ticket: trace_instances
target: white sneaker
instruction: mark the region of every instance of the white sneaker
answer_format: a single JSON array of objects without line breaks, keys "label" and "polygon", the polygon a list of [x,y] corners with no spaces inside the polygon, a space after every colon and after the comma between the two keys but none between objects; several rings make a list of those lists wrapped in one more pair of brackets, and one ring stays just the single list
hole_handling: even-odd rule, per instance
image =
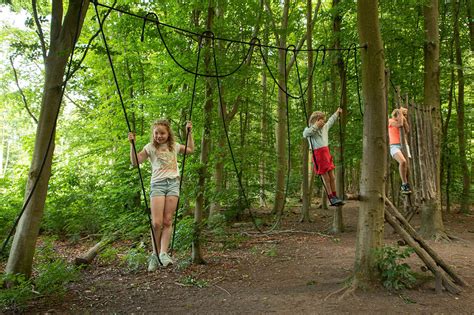
[{"label": "white sneaker", "polygon": [[170,256],[166,253],[162,252],[164,253],[160,253],[159,257],[160,259],[160,261],[163,266],[163,267],[167,267],[169,264],[173,264],[174,263]]},{"label": "white sneaker", "polygon": [[148,272],[152,272],[158,269],[159,263],[158,258],[156,254],[153,254],[149,257],[148,262]]}]

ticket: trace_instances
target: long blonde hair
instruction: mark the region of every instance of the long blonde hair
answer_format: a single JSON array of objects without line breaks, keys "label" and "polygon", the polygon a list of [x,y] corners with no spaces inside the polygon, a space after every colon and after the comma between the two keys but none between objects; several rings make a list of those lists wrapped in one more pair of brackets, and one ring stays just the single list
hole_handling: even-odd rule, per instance
[{"label": "long blonde hair", "polygon": [[166,129],[168,133],[167,145],[170,152],[174,152],[175,150],[175,140],[174,135],[171,129],[169,120],[163,119],[155,121],[152,125],[151,132],[151,142],[155,148],[159,147],[158,143],[155,141],[154,136],[154,129],[159,126],[164,126]]}]

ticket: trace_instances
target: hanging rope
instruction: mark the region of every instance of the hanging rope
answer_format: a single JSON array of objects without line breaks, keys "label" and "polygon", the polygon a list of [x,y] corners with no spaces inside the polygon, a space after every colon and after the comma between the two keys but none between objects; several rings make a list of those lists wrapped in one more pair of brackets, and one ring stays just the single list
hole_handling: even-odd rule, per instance
[{"label": "hanging rope", "polygon": [[[202,37],[200,35],[198,45],[198,51],[196,63],[196,69],[194,77],[192,94],[190,107],[188,119],[191,121],[196,91],[196,86],[197,82],[198,72],[200,57],[202,46]],[[181,167],[181,174],[180,178],[179,191],[181,192],[182,185],[184,176],[185,163],[187,154],[186,152],[188,145],[188,139],[190,131],[187,127],[186,132],[186,136],[184,154]],[[175,236],[176,232],[176,228],[180,198],[179,195],[174,218],[174,226],[171,246],[170,251],[170,255],[172,255],[174,247]]]},{"label": "hanging rope", "polygon": [[[158,17],[155,13],[151,12],[152,13],[147,13],[143,19],[142,33],[141,37],[142,43],[144,38],[145,25],[147,21],[154,21],[160,38],[168,54],[175,63],[177,65],[186,72],[204,77],[215,77],[215,75],[210,75],[206,73],[199,73],[198,70],[193,71],[185,67],[178,61],[169,48],[163,35],[160,28],[160,24]],[[253,45],[250,45],[244,57],[240,63],[235,69],[228,73],[223,75],[219,75],[220,78],[223,78],[232,75],[238,71],[242,66],[245,62],[249,55]],[[208,36],[200,34],[199,37],[202,42],[202,38]],[[156,18],[153,20],[149,19],[148,16],[153,16]]]},{"label": "hanging rope", "polygon": [[[131,126],[128,117],[127,113],[118,81],[110,52],[105,34],[103,28],[103,23],[100,18],[96,2],[94,0],[94,7],[95,9],[97,22],[99,23],[99,27],[106,51],[108,59],[112,73],[117,92],[119,96],[120,101],[123,112],[127,125],[128,131],[132,132]],[[147,214],[148,218],[149,225],[151,230],[152,237],[155,250],[158,249],[155,238],[155,234],[153,229],[150,211],[148,204],[147,197],[140,166],[138,162],[138,158],[135,141],[131,140],[134,156],[137,162],[137,169],[139,177],[145,205],[145,210]]]},{"label": "hanging rope", "polygon": [[[113,8],[107,5],[100,3],[96,0],[90,0],[95,4],[102,7],[111,9],[122,14],[130,16],[141,19],[145,19],[151,22],[157,22],[161,25],[168,28],[197,37],[202,36],[202,34],[168,24],[159,21],[155,19],[153,19],[140,15],[121,9],[117,8]],[[217,37],[212,37],[208,34],[203,37],[203,39],[220,40],[228,42],[237,43],[247,45],[253,45],[252,42],[248,42],[244,41],[225,38]],[[258,44],[258,46],[279,50],[285,50],[286,48],[281,47],[272,45]],[[315,49],[297,49],[298,52],[318,51],[319,48]],[[328,48],[327,51],[342,50],[347,50],[347,48]],[[364,45],[357,48],[366,48],[366,45]]]},{"label": "hanging rope", "polygon": [[220,78],[218,70],[215,47],[216,46],[213,34],[210,30],[206,33],[208,34],[207,38],[212,38],[212,44],[213,56],[215,71],[215,75],[217,86],[219,101],[219,105],[221,110],[221,114],[222,120],[227,142],[231,156],[235,172],[236,173],[240,190],[245,202],[245,207],[249,210],[249,214],[254,225],[257,230],[261,233],[264,233],[260,228],[257,223],[254,215],[251,209],[250,203],[245,192],[245,190],[242,183],[241,172],[239,172],[229,136],[225,117],[226,113],[223,104],[221,89],[220,84]]},{"label": "hanging rope", "polygon": [[[306,106],[304,98],[301,98],[301,102],[302,110],[304,114],[305,118],[305,125],[309,127],[310,127],[308,114],[306,110]],[[301,94],[303,91],[299,69],[297,59],[295,55],[295,66],[297,73],[298,81]],[[313,145],[312,141],[307,141],[310,143],[312,159],[313,161],[314,167],[316,167],[317,163]],[[329,200],[330,198],[329,193],[326,184],[323,179],[321,175],[319,175],[320,180],[328,198]]]}]

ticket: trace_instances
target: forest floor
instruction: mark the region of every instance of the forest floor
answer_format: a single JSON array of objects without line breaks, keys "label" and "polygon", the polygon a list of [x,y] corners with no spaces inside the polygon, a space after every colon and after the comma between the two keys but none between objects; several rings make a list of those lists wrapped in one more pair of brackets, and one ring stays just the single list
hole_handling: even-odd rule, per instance
[{"label": "forest floor", "polygon": [[[99,259],[81,273],[81,279],[69,285],[67,294],[61,300],[37,299],[26,308],[25,313],[152,313],[169,314],[179,313],[220,314],[224,313],[243,314],[273,313],[284,314],[358,314],[401,313],[472,314],[474,307],[474,215],[449,214],[443,219],[448,232],[461,240],[452,242],[428,242],[442,258],[450,264],[471,286],[458,295],[453,295],[444,291],[438,295],[435,291],[435,282],[430,272],[422,273],[420,260],[414,253],[407,261],[415,272],[422,274],[423,280],[412,289],[395,292],[381,287],[372,290],[358,291],[353,295],[342,296],[343,291],[336,292],[348,285],[354,263],[358,208],[357,201],[349,201],[343,208],[345,232],[338,235],[327,235],[327,228],[331,226],[333,210],[311,209],[312,223],[299,223],[299,207],[292,210],[283,218],[282,227],[270,234],[259,234],[249,225],[242,224],[232,229],[240,238],[231,248],[223,249],[222,244],[211,239],[204,246],[203,257],[207,263],[203,265],[185,265],[183,256],[174,266],[148,273],[144,268],[137,272],[127,272],[118,258],[115,262],[104,263]],[[58,244],[58,249],[72,261],[78,253],[87,250],[93,243],[80,245]],[[393,246],[400,238],[386,225],[385,243]],[[413,226],[418,227],[419,215],[412,220]]]}]

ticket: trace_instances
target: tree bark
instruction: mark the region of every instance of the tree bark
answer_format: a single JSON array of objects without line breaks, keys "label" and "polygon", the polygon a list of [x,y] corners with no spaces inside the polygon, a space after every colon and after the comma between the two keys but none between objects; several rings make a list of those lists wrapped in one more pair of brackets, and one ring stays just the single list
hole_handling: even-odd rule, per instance
[{"label": "tree bark", "polygon": [[[269,136],[268,132],[269,128],[268,117],[268,110],[269,106],[268,97],[268,87],[266,69],[263,68],[262,75],[262,100],[261,123],[260,122],[261,130],[261,147],[264,148],[269,146]],[[260,182],[259,180],[260,190],[259,196],[260,202],[260,206],[262,207],[266,206],[266,160],[264,155],[260,160],[259,167],[259,172]],[[264,36],[264,40],[263,44],[266,45],[268,44],[268,33],[269,32],[265,31]],[[264,55],[265,60],[268,60],[268,48],[263,48]],[[264,62],[262,59],[262,63]]]},{"label": "tree bark", "polygon": [[[300,222],[310,222],[309,207],[310,209],[311,201],[309,187],[309,167],[308,169],[309,158],[308,154],[309,146],[307,139],[302,139],[302,165],[301,163],[302,171],[302,206]],[[312,30],[311,26],[312,22],[312,0],[307,0],[306,6],[307,30],[307,45],[308,53],[307,62],[308,74],[312,73],[313,65],[313,52],[311,51],[312,47]],[[313,78],[310,74],[308,77],[308,87],[306,107],[304,109],[306,113],[305,117],[309,117],[311,113],[311,106],[313,103]],[[306,120],[305,125],[309,124]]]},{"label": "tree bark", "polygon": [[[60,108],[65,69],[75,43],[80,34],[83,23],[89,4],[89,0],[70,0],[66,14],[63,20],[63,3],[59,0],[53,0],[52,5],[50,40],[49,51],[45,60],[45,75],[41,108],[36,134],[34,150],[28,178],[27,188],[25,194],[25,204],[30,194],[29,202],[25,205],[24,212],[20,220],[16,231],[5,271],[9,273],[21,273],[28,278],[31,276],[33,259],[36,243],[43,214],[51,170],[52,159],[54,150],[56,123]],[[36,189],[32,188],[37,180]]]},{"label": "tree bark", "polygon": [[470,213],[470,175],[466,157],[465,115],[464,108],[465,104],[464,99],[464,77],[462,56],[460,42],[459,22],[460,2],[458,1],[452,1],[453,9],[453,33],[455,48],[456,62],[458,85],[457,117],[457,126],[459,155],[462,177],[463,188],[460,198],[460,211],[464,213]]},{"label": "tree bark", "polygon": [[[205,86],[206,96],[203,114],[203,131],[201,143],[200,166],[198,173],[198,190],[194,214],[194,235],[192,245],[192,255],[191,259],[194,264],[200,264],[205,261],[202,257],[200,237],[201,237],[202,221],[205,209],[205,193],[206,181],[208,173],[208,166],[211,143],[212,110],[214,106],[213,99],[213,92],[214,94],[213,84],[214,78],[206,78],[205,80],[206,88]],[[204,56],[204,61],[206,73],[213,74],[211,63],[212,54],[211,49],[212,44],[210,39],[205,39],[204,42],[205,49]],[[209,4],[206,25],[206,29],[212,29],[213,21],[215,13],[212,3]]]},{"label": "tree bark", "polygon": [[362,88],[365,106],[363,136],[363,153],[360,183],[360,205],[356,246],[354,278],[354,288],[370,286],[379,277],[375,259],[374,249],[382,247],[384,224],[384,178],[386,167],[386,161],[383,157],[387,154],[386,129],[386,113],[385,96],[384,53],[379,24],[377,1],[365,0],[359,0],[357,4],[358,28],[360,45],[367,45],[366,49],[361,49],[362,75]]},{"label": "tree bark", "polygon": [[424,57],[424,99],[422,119],[425,132],[423,139],[423,143],[419,142],[422,146],[423,154],[428,155],[424,163],[420,163],[420,169],[425,176],[422,176],[425,187],[422,192],[421,207],[422,219],[420,233],[427,238],[442,238],[446,237],[445,229],[442,218],[441,206],[440,171],[440,143],[441,123],[440,112],[439,49],[438,8],[438,0],[430,0],[424,7],[424,26],[425,34]]},{"label": "tree bark", "polygon": [[[340,87],[340,97],[339,104],[343,111],[340,115],[338,123],[339,133],[339,145],[333,147],[335,148],[336,162],[336,189],[338,197],[344,199],[344,159],[343,157],[345,125],[347,105],[347,92],[346,88],[347,80],[343,55],[340,51],[336,51],[335,66],[339,77]],[[333,31],[335,39],[334,48],[339,49],[341,45],[340,44],[342,17],[339,12],[340,8],[339,9],[340,0],[333,0],[332,8],[336,12],[333,19]],[[344,230],[344,226],[342,212],[342,205],[334,208],[332,231],[334,233],[342,233]],[[334,89],[334,99],[337,100],[337,89]]]},{"label": "tree bark", "polygon": [[287,44],[287,37],[286,30],[288,25],[289,7],[289,0],[284,0],[281,28],[283,30],[278,38],[278,47],[281,47],[278,51],[278,84],[282,87],[278,91],[278,102],[277,115],[278,119],[276,131],[276,139],[277,149],[276,153],[277,157],[277,162],[276,181],[274,207],[273,212],[280,216],[283,212],[285,201],[285,181],[287,169],[286,143],[287,139],[287,124],[286,101],[286,94],[282,89],[286,90],[286,74],[285,63],[286,56],[285,51]]}]

